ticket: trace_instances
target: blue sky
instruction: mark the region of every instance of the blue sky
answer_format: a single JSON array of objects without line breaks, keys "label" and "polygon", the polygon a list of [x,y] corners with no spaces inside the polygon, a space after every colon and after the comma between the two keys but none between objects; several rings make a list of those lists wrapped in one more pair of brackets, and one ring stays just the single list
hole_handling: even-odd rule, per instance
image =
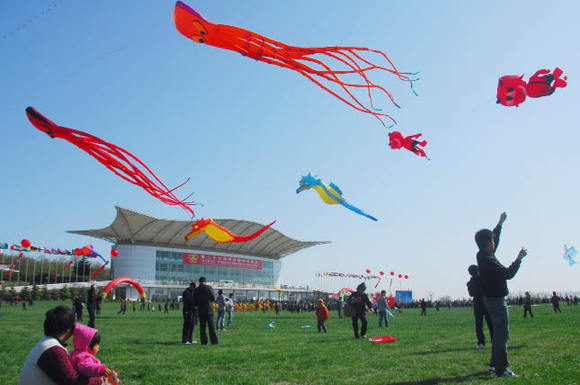
[{"label": "blue sky", "polygon": [[[114,219],[114,204],[163,218],[188,219],[184,210],[162,204],[137,187],[122,181],[85,153],[63,140],[52,140],[29,124],[23,111],[30,104],[58,124],[86,131],[129,150],[150,166],[170,187],[192,178],[176,195],[195,194],[197,216],[246,219],[264,223],[277,219],[275,228],[299,240],[327,240],[333,243],[305,250],[283,260],[281,282],[335,289],[355,285],[356,281],[315,279],[315,271],[363,272],[365,268],[410,274],[408,285],[418,296],[466,296],[467,266],[474,262],[476,248],[472,235],[480,228],[494,226],[502,210],[509,213],[497,258],[508,265],[523,245],[530,252],[510,286],[511,291],[578,291],[580,267],[570,268],[562,258],[564,244],[580,246],[579,203],[577,104],[580,97],[573,75],[580,70],[578,2],[501,1],[369,2],[291,1],[194,1],[188,3],[211,21],[242,27],[295,46],[360,46],[383,50],[402,71],[421,71],[415,97],[406,84],[387,74],[376,73],[372,78],[391,91],[402,109],[396,109],[385,99],[377,99],[377,105],[395,117],[403,134],[424,133],[431,162],[387,147],[387,130],[373,117],[353,110],[293,71],[257,62],[230,51],[198,45],[179,34],[172,23],[173,1],[114,1],[84,2],[35,0],[0,2],[0,40],[2,63],[0,74],[0,125],[2,132],[2,201],[1,241],[17,242],[25,236],[37,244],[70,248],[90,242],[105,251],[109,246],[104,242],[69,234],[65,230],[105,227]],[[516,109],[494,104],[498,76],[512,74],[532,75],[537,69],[560,66],[568,76],[569,86],[546,98],[530,99]],[[340,186],[348,200],[380,220],[376,223],[338,206],[326,206],[312,190],[295,195],[299,178],[310,171]]]}]

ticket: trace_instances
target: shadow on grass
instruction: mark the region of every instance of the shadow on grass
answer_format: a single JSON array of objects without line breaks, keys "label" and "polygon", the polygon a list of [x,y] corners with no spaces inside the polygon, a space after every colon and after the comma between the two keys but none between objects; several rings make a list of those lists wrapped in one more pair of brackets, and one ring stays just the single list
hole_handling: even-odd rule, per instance
[{"label": "shadow on grass", "polygon": [[143,345],[168,345],[166,346],[175,345],[182,345],[183,343],[179,341],[153,341],[133,340],[129,340],[125,342],[128,344]]},{"label": "shadow on grass", "polygon": [[460,383],[468,381],[474,379],[478,379],[485,380],[490,378],[490,375],[488,371],[479,371],[466,375],[451,377],[442,377],[413,381],[408,381],[389,383],[389,385],[435,385],[445,383]]},{"label": "shadow on grass", "polygon": [[[473,348],[455,348],[451,349],[431,350],[426,351],[422,351],[418,352],[410,353],[412,355],[422,355],[435,354],[453,352],[470,351],[474,351],[477,349]],[[527,345],[516,345],[512,346],[508,346],[508,350],[515,350],[527,347]]]}]

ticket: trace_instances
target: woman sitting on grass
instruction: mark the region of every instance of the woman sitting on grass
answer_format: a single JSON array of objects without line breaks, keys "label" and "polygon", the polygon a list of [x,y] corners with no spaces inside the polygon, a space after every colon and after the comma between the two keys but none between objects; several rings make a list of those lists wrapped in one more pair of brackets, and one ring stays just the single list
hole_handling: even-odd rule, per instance
[{"label": "woman sitting on grass", "polygon": [[73,312],[68,308],[64,306],[59,306],[55,308],[47,311],[44,323],[44,336],[30,352],[24,364],[19,382],[19,385],[96,385],[106,384],[106,379],[102,377],[95,377],[90,379],[79,374],[72,365],[65,343],[73,334],[75,326],[75,318]]}]

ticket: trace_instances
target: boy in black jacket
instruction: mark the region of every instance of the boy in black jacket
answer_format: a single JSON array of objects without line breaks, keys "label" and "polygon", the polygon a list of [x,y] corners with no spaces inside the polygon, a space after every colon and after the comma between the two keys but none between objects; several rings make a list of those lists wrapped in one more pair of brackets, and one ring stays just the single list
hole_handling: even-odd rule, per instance
[{"label": "boy in black jacket", "polygon": [[483,330],[483,318],[485,317],[486,324],[487,324],[491,340],[493,340],[493,324],[490,316],[485,307],[483,300],[483,294],[480,281],[478,265],[470,265],[468,271],[471,276],[470,280],[467,284],[469,294],[473,299],[473,305],[475,320],[475,329],[478,343],[476,348],[481,349],[485,347],[485,336]]},{"label": "boy in black jacket", "polygon": [[509,339],[509,315],[505,298],[508,294],[507,280],[513,278],[519,269],[522,259],[528,254],[523,247],[514,262],[507,268],[500,263],[494,255],[499,241],[502,226],[507,217],[505,212],[501,214],[498,224],[494,230],[482,229],[475,234],[475,241],[479,249],[477,257],[484,304],[492,320],[494,331],[492,342],[492,352],[490,362],[490,370],[494,369],[497,377],[518,377],[509,368],[507,353],[507,343]]}]

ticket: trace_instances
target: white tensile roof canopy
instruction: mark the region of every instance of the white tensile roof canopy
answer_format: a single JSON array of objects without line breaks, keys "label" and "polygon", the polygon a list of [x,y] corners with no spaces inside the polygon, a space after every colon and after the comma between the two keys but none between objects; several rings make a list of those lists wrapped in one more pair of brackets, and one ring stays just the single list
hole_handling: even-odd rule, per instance
[{"label": "white tensile roof canopy", "polygon": [[[69,233],[85,235],[106,240],[116,244],[128,244],[163,247],[230,253],[261,257],[277,260],[302,249],[330,242],[304,242],[292,239],[271,227],[256,239],[246,242],[221,244],[214,241],[203,232],[187,241],[183,238],[191,229],[192,221],[184,221],[160,219],[149,216],[124,208],[116,206],[117,214],[112,224],[102,229],[68,231]],[[213,219],[220,225],[228,229],[233,233],[239,235],[249,235],[261,229],[264,225],[254,222],[234,219]]]}]

